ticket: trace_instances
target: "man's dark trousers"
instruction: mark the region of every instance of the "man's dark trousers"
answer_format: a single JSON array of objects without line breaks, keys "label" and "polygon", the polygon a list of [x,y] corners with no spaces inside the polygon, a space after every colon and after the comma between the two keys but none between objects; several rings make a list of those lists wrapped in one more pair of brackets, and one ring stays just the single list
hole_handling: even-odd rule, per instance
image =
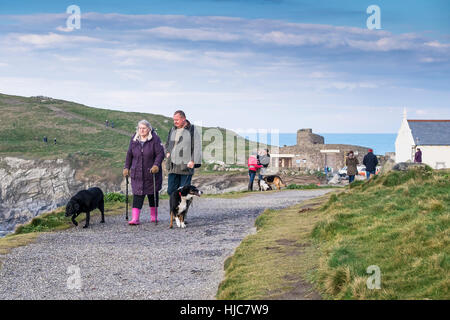
[{"label": "man's dark trousers", "polygon": [[182,175],[172,173],[168,175],[168,186],[167,193],[170,195],[179,188],[191,184],[192,175]]}]

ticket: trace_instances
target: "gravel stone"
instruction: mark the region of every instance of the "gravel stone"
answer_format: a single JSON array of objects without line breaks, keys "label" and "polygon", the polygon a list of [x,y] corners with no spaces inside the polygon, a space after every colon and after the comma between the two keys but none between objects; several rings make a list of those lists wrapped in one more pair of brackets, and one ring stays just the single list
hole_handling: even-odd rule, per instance
[{"label": "gravel stone", "polygon": [[[0,270],[0,299],[72,299],[163,299],[214,299],[219,283],[223,280],[224,274],[223,265],[225,260],[248,234],[255,233],[254,220],[266,208],[281,209],[311,198],[325,194],[331,190],[287,190],[282,192],[266,193],[259,193],[236,199],[212,198],[196,198],[187,216],[187,227],[169,229],[169,212],[167,199],[160,202],[159,215],[160,222],[156,225],[149,222],[150,218],[149,207],[144,207],[141,214],[141,226],[129,226],[125,220],[125,215],[115,216],[107,216],[105,225],[100,223],[100,214],[96,209],[91,216],[91,223],[89,229],[83,229],[84,222],[77,227],[63,231],[41,234],[35,243],[13,249],[10,253],[1,257],[3,264]],[[74,286],[75,269],[79,270],[80,278],[79,286]]]}]

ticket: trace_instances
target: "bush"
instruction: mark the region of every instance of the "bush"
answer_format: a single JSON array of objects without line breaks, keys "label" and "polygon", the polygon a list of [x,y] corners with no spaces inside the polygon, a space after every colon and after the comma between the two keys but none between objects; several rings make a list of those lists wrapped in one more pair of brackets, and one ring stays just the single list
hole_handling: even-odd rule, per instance
[{"label": "bush", "polygon": [[318,178],[322,178],[326,177],[326,174],[324,172],[320,171],[316,171],[315,173],[314,171],[314,175]]},{"label": "bush", "polygon": [[111,192],[110,193],[106,193],[105,198],[104,196],[104,201],[107,202],[125,202],[126,198],[127,197],[123,194]]}]

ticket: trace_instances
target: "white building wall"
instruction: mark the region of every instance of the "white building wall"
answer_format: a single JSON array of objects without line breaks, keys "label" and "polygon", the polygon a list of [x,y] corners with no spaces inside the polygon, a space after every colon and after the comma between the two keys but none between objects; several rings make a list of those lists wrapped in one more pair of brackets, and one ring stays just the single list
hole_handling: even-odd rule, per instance
[{"label": "white building wall", "polygon": [[414,146],[414,140],[406,118],[404,118],[398,133],[395,143],[395,161],[396,163],[409,161],[407,160],[413,161],[413,156],[414,154],[412,150]]},{"label": "white building wall", "polygon": [[[418,146],[422,152],[422,162],[428,165],[434,169],[446,168],[450,168],[450,146]],[[443,167],[441,166],[443,162]]]}]

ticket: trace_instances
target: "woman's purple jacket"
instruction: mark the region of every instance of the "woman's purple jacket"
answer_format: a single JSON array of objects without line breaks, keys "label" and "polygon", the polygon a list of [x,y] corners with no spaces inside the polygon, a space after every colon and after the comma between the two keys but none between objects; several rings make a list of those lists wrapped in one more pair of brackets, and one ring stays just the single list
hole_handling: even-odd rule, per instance
[{"label": "woman's purple jacket", "polygon": [[124,167],[130,170],[131,184],[133,195],[153,195],[154,193],[153,180],[152,173],[149,172],[153,165],[157,165],[159,168],[159,172],[155,174],[156,193],[161,190],[162,182],[162,171],[161,164],[165,156],[163,147],[160,139],[154,131],[150,133],[153,139],[145,141],[145,142],[142,148],[140,141],[135,139],[136,134],[133,135],[130,142]]}]

